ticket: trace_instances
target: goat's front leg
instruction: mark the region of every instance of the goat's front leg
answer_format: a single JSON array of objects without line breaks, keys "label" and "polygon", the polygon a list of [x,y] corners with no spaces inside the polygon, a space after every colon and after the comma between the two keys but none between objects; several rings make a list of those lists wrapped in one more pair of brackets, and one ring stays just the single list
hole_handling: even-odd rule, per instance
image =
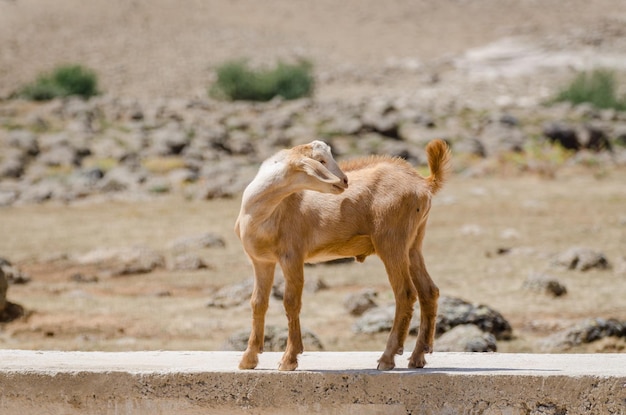
[{"label": "goat's front leg", "polygon": [[426,363],[424,355],[433,351],[433,347],[436,325],[436,320],[439,294],[439,290],[429,275],[426,269],[423,257],[419,251],[413,251],[411,254],[411,277],[417,289],[418,293],[420,308],[420,325],[415,348],[409,360],[409,368],[423,368]]},{"label": "goat's front leg", "polygon": [[378,363],[378,370],[392,370],[395,366],[395,354],[402,355],[404,343],[408,334],[411,319],[413,312],[413,306],[417,297],[414,286],[410,279],[408,261],[404,258],[400,258],[396,257],[385,257],[383,259],[394,294],[396,303],[394,320],[392,328],[388,338],[386,348]]},{"label": "goat's front leg", "polygon": [[247,348],[243,355],[239,365],[239,369],[254,369],[258,363],[258,354],[263,352],[265,317],[269,304],[269,300],[273,283],[275,267],[275,263],[253,261],[254,273],[254,288],[250,303],[252,310],[252,328],[249,339]]},{"label": "goat's front leg", "polygon": [[291,371],[296,369],[298,364],[296,357],[304,351],[301,334],[300,320],[299,316],[301,311],[302,295],[304,280],[303,261],[287,262],[286,261],[281,263],[285,280],[285,286],[283,302],[288,322],[288,338],[285,352],[279,365],[279,370],[284,371]]}]

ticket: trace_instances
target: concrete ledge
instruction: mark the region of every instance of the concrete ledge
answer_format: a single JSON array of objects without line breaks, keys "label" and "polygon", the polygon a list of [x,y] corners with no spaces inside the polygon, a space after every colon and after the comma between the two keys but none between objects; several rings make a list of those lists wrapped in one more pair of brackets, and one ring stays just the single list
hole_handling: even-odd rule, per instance
[{"label": "concrete ledge", "polygon": [[[281,353],[266,353],[261,356],[259,368],[253,371],[236,370],[241,352],[62,352],[5,350],[0,352],[0,415],[20,414],[221,414],[447,414],[524,415],[545,414],[626,414],[626,354],[605,354],[575,355],[435,353],[429,357],[427,369],[418,370],[397,369],[391,372],[373,371],[380,353],[366,352],[335,353],[331,352],[306,353],[300,357],[300,369],[289,373],[275,371]],[[404,357],[397,357],[398,366],[407,366]]]}]

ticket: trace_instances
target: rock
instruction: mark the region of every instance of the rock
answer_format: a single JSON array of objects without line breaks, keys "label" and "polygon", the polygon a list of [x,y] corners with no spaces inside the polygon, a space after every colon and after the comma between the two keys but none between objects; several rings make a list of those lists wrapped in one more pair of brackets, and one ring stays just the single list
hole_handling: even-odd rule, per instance
[{"label": "rock", "polygon": [[462,139],[456,143],[455,143],[453,148],[455,153],[462,154],[467,154],[476,156],[481,157],[487,157],[487,151],[485,147],[482,142],[478,139],[474,137],[470,137]]},{"label": "rock", "polygon": [[26,167],[26,163],[24,154],[22,150],[9,148],[4,151],[0,157],[0,178],[17,178],[21,177],[24,172]]},{"label": "rock", "polygon": [[[264,337],[264,351],[284,351],[286,347],[288,335],[288,328],[281,328],[271,325],[265,326]],[[221,349],[223,350],[244,351],[247,346],[250,334],[250,330],[243,330],[231,335]],[[323,351],[324,348],[318,336],[309,330],[302,328],[302,339],[305,351]]]},{"label": "rock", "polygon": [[184,270],[185,271],[204,269],[209,268],[209,265],[198,255],[191,253],[185,253],[178,255],[174,256],[172,260],[168,265],[168,269],[176,271]]},{"label": "rock", "polygon": [[0,323],[5,323],[10,322],[24,315],[24,311],[23,307],[17,304],[11,302],[7,300],[7,293],[9,284],[6,276],[2,268],[0,266]]},{"label": "rock", "polygon": [[482,331],[491,333],[499,340],[511,339],[512,329],[510,323],[497,311],[485,305],[475,305],[458,298],[448,297],[444,296],[439,298],[439,304],[437,322],[437,333],[441,334],[448,331],[453,327],[464,324],[473,324],[479,327]]},{"label": "rock", "polygon": [[[485,332],[493,334],[498,339],[507,339],[511,337],[512,329],[510,325],[499,312],[485,305],[474,305],[460,299],[442,296],[439,300],[436,334],[440,335],[459,325],[470,324],[475,325]],[[392,328],[395,306],[391,306],[374,308],[367,311],[353,324],[353,331],[360,333],[372,333],[388,331]],[[416,335],[419,328],[419,309],[416,307],[410,325],[410,332]]]},{"label": "rock", "polygon": [[573,247],[559,254],[554,261],[554,265],[566,268],[572,270],[585,271],[596,268],[599,269],[606,269],[610,268],[610,264],[603,253],[584,247]]},{"label": "rock", "polygon": [[42,151],[37,160],[45,165],[54,167],[59,166],[77,166],[79,158],[75,149],[66,145],[58,145],[60,146],[55,146],[46,151]]},{"label": "rock", "polygon": [[339,113],[323,126],[323,130],[326,134],[333,135],[354,135],[358,133],[362,130],[363,126],[362,122],[357,116],[352,114]]},{"label": "rock", "polygon": [[13,190],[0,190],[0,207],[5,206],[9,206],[11,205],[18,199],[19,195],[17,191]]},{"label": "rock", "polygon": [[584,148],[597,152],[607,150],[609,151],[613,149],[607,133],[605,131],[601,126],[592,124],[586,124],[581,135],[580,140]]},{"label": "rock", "polygon": [[37,137],[32,131],[18,129],[9,131],[7,135],[6,144],[10,147],[15,148],[21,150],[30,156],[36,156],[39,152],[39,147]]},{"label": "rock", "polygon": [[537,292],[558,297],[567,293],[566,287],[555,278],[547,275],[532,273],[523,284],[523,288],[530,291]]},{"label": "rock", "polygon": [[65,193],[65,190],[60,183],[51,179],[47,179],[29,186],[24,186],[20,194],[19,202],[32,203],[41,203],[51,199],[56,196],[57,197]]},{"label": "rock", "polygon": [[185,184],[195,182],[198,178],[197,172],[187,168],[179,168],[171,171],[167,173],[167,180],[170,184],[176,188],[179,188],[185,185]]},{"label": "rock", "polygon": [[393,140],[386,140],[379,146],[378,153],[381,154],[388,155],[406,160],[413,165],[427,165],[427,160],[424,149],[419,149],[405,142]]},{"label": "rock", "polygon": [[399,117],[397,112],[391,103],[383,99],[374,100],[367,105],[361,117],[361,122],[364,128],[369,129],[386,137],[395,139],[399,139]]},{"label": "rock", "polygon": [[115,192],[135,189],[139,183],[145,181],[145,175],[135,172],[129,168],[124,166],[118,166],[108,171],[98,183],[98,189],[103,192]]},{"label": "rock", "polygon": [[5,310],[7,301],[6,299],[8,288],[8,281],[6,276],[2,268],[0,266],[0,313],[1,313]]},{"label": "rock", "polygon": [[233,160],[225,160],[218,163],[212,163],[203,167],[199,175],[199,179],[195,187],[194,198],[204,200],[208,200],[216,198],[225,198],[232,197],[238,192],[242,190],[250,182],[246,179],[243,183],[239,180],[239,175],[242,168],[238,163]]},{"label": "rock", "polygon": [[579,140],[578,135],[575,129],[566,124],[558,122],[549,122],[543,126],[543,134],[552,142],[560,145],[567,150],[573,150],[577,151],[581,148],[581,144]]},{"label": "rock", "polygon": [[536,404],[535,408],[528,413],[528,415],[567,415],[568,410],[566,408],[560,407],[552,403],[540,403]]},{"label": "rock", "polygon": [[162,156],[175,155],[180,154],[189,143],[189,136],[184,130],[183,126],[176,122],[170,122],[164,127],[157,130],[152,134],[151,147],[150,154]]},{"label": "rock", "polygon": [[76,262],[80,264],[98,265],[99,267],[108,269],[111,275],[116,276],[147,273],[151,272],[157,268],[163,267],[165,263],[164,257],[156,251],[150,248],[141,246],[127,248],[101,248],[90,251],[75,258]]},{"label": "rock", "polygon": [[253,279],[251,278],[244,281],[223,287],[215,292],[207,303],[207,307],[228,308],[234,307],[249,302],[253,291],[254,283]]},{"label": "rock", "polygon": [[[378,307],[372,308],[363,313],[359,319],[353,324],[352,328],[353,332],[358,333],[369,334],[383,332],[387,332],[392,328],[395,310],[395,306],[391,305],[390,306]],[[414,324],[415,320],[415,312],[410,327],[411,332],[416,331],[419,326],[419,322],[417,326]]]},{"label": "rock", "polygon": [[91,275],[85,275],[81,273],[73,273],[69,278],[70,281],[78,283],[96,283],[100,280],[97,276]]},{"label": "rock", "polygon": [[593,342],[608,337],[612,336],[620,338],[626,338],[626,321],[619,321],[615,319],[593,318],[583,321],[571,327],[556,333],[544,339],[540,343],[540,348],[546,352],[554,352],[565,351],[579,345]]},{"label": "rock", "polygon": [[511,125],[497,122],[499,123],[491,123],[487,124],[480,134],[478,138],[485,152],[487,157],[509,152],[519,152],[523,151],[526,138],[520,129]]},{"label": "rock", "polygon": [[[327,289],[328,285],[321,279],[316,277],[305,277],[304,286],[304,290],[310,293],[315,293],[321,290]],[[284,278],[282,274],[281,270],[277,270],[276,275],[272,289],[272,296],[277,299],[281,300],[284,298],[285,282]]]},{"label": "rock", "polygon": [[478,326],[471,324],[457,325],[439,337],[435,343],[435,351],[442,352],[493,352],[497,351],[496,337],[492,334],[483,332]]},{"label": "rock", "polygon": [[183,252],[194,249],[203,248],[225,247],[225,240],[219,235],[212,233],[205,233],[197,235],[181,237],[169,243],[168,248],[175,252]]},{"label": "rock", "polygon": [[347,309],[350,315],[357,316],[361,316],[365,312],[373,308],[377,307],[375,300],[377,296],[377,292],[371,289],[366,289],[359,292],[348,295],[345,300],[344,303],[345,308]]},{"label": "rock", "polygon": [[113,275],[120,275],[141,274],[151,272],[157,268],[163,267],[165,263],[163,256],[157,252],[149,248],[143,247],[134,247],[121,253],[117,258],[118,264],[113,270]]},{"label": "rock", "polygon": [[31,278],[9,262],[9,261],[4,258],[0,257],[0,269],[4,274],[9,284],[25,284],[30,282]]}]

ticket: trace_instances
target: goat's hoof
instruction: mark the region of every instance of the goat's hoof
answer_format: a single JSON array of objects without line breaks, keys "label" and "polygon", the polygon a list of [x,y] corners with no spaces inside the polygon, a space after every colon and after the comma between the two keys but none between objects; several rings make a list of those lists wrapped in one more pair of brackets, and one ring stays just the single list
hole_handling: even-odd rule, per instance
[{"label": "goat's hoof", "polygon": [[238,368],[241,370],[251,370],[256,368],[257,364],[255,363],[251,363],[243,362],[244,361],[240,362]]},{"label": "goat's hoof", "polygon": [[240,362],[238,367],[240,370],[244,370],[255,369],[258,364],[258,358],[256,355],[251,357],[245,354],[244,355]]},{"label": "goat's hoof", "polygon": [[383,359],[380,359],[378,362],[377,370],[382,371],[386,371],[391,370],[395,368],[395,362],[392,360],[391,362],[383,361]]},{"label": "goat's hoof", "polygon": [[424,357],[423,356],[416,358],[410,357],[408,367],[413,369],[418,368],[422,368],[426,365],[426,361]]},{"label": "goat's hoof", "polygon": [[281,371],[294,371],[297,367],[298,365],[297,361],[290,362],[282,361],[281,360],[278,370]]}]

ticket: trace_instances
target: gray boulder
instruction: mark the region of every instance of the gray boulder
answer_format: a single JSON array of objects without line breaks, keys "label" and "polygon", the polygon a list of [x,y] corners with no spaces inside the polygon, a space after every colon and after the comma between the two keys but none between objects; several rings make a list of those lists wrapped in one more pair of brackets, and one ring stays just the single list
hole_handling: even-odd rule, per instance
[{"label": "gray boulder", "polygon": [[175,122],[171,122],[164,127],[157,130],[152,134],[151,147],[150,154],[164,156],[181,154],[181,153],[189,143],[189,135],[181,124]]},{"label": "gray boulder", "polygon": [[463,324],[455,327],[440,336],[435,343],[435,351],[444,352],[493,352],[497,351],[497,343],[494,335],[483,331],[475,325],[471,324]]},{"label": "gray boulder", "polygon": [[8,289],[8,281],[6,276],[1,267],[0,269],[0,313],[1,313],[5,310],[7,302],[6,298]]},{"label": "gray boulder", "polygon": [[561,145],[564,148],[568,150],[573,150],[577,151],[582,147],[576,129],[566,124],[559,122],[547,122],[543,128],[543,134],[547,137],[550,142]]},{"label": "gray boulder", "polygon": [[77,165],[78,159],[77,153],[75,149],[67,145],[60,145],[51,148],[48,150],[41,153],[38,158],[38,162],[43,163],[44,165],[53,167],[60,166],[73,166]]},{"label": "gray boulder", "polygon": [[[272,296],[277,299],[281,300],[284,298],[285,282],[284,277],[281,270],[279,268],[276,272],[274,283],[272,289]],[[306,277],[304,283],[304,291],[311,293],[315,293],[321,290],[327,289],[328,285],[321,279],[317,277]]]},{"label": "gray boulder", "polygon": [[9,206],[13,204],[18,198],[19,194],[17,190],[1,190],[0,188],[0,207],[3,206]]},{"label": "gray boulder", "polygon": [[80,255],[75,258],[79,264],[96,265],[101,269],[105,269],[107,273],[113,276],[148,273],[153,271],[158,268],[164,267],[165,263],[164,257],[158,252],[150,248],[142,246],[122,248],[99,248]]},{"label": "gray boulder", "polygon": [[554,265],[572,270],[585,271],[596,268],[597,269],[609,269],[611,266],[609,262],[603,253],[584,247],[573,247],[559,254],[554,261]]},{"label": "gray boulder", "polygon": [[[264,351],[284,351],[286,347],[288,335],[288,328],[281,328],[271,325],[265,326],[264,337]],[[222,347],[222,350],[244,351],[247,346],[250,334],[250,330],[242,330],[230,336]],[[302,330],[302,339],[305,350],[310,351],[323,351],[324,348],[318,336],[311,331],[304,328]]]},{"label": "gray boulder", "polygon": [[0,178],[20,178],[26,169],[26,158],[24,153],[22,150],[11,148],[3,150],[0,156]]},{"label": "gray boulder", "polygon": [[543,274],[531,273],[523,284],[523,289],[530,291],[541,293],[557,297],[567,294],[567,288],[557,279],[548,275]]},{"label": "gray boulder", "polygon": [[554,352],[565,351],[579,345],[593,342],[603,338],[612,336],[620,338],[626,338],[626,321],[620,321],[616,319],[592,318],[580,322],[571,327],[558,332],[544,339],[540,343],[540,348],[546,352]]},{"label": "gray boulder", "polygon": [[213,233],[205,233],[201,234],[181,237],[176,239],[168,244],[169,249],[175,252],[183,252],[195,249],[204,248],[225,247],[225,242],[223,237]]},{"label": "gray boulder", "polygon": [[22,272],[19,268],[15,266],[5,258],[0,257],[0,272],[3,272],[6,279],[9,284],[25,284],[30,282],[30,277],[26,274]]},{"label": "gray boulder", "polygon": [[39,147],[37,137],[33,132],[27,130],[15,129],[17,130],[12,130],[7,133],[7,137],[5,141],[8,146],[14,148],[21,150],[30,156],[36,156],[39,152]]},{"label": "gray boulder", "polygon": [[487,156],[494,156],[502,153],[515,152],[519,152],[523,151],[526,138],[522,131],[514,125],[513,126],[507,123],[495,122],[487,125],[482,131],[478,139],[481,142]]},{"label": "gray boulder", "polygon": [[145,175],[125,166],[118,166],[108,171],[98,183],[97,187],[100,191],[107,192],[115,192],[135,189],[139,184],[145,181]]},{"label": "gray boulder", "polygon": [[[438,314],[436,321],[436,335],[441,335],[459,325],[472,324],[478,327],[484,332],[491,333],[498,339],[510,339],[512,332],[511,325],[499,312],[485,305],[475,305],[460,299],[442,296],[439,300]],[[353,331],[360,333],[372,333],[388,331],[392,327],[395,310],[395,305],[384,307],[379,307],[368,310],[353,324]],[[419,327],[419,309],[416,307],[410,325],[410,334],[417,334]]]},{"label": "gray boulder", "polygon": [[249,302],[253,291],[254,283],[252,278],[250,278],[238,283],[222,287],[211,295],[211,297],[207,303],[207,307],[226,308],[236,307]]},{"label": "gray boulder", "polygon": [[209,268],[209,264],[200,256],[193,253],[182,253],[184,254],[175,255],[172,259],[168,264],[168,269],[176,271],[189,271]]},{"label": "gray boulder", "polygon": [[351,294],[347,296],[344,302],[345,307],[351,315],[356,316],[360,316],[367,311],[373,308],[378,307],[375,299],[377,296],[377,291],[370,289],[364,289],[364,290]]},{"label": "gray boulder", "polygon": [[509,322],[496,310],[488,306],[480,304],[475,305],[458,298],[448,297],[443,296],[439,300],[439,304],[437,322],[437,334],[442,334],[448,331],[452,328],[458,325],[469,324],[473,324],[480,328],[484,332],[491,333],[499,340],[510,339],[512,334],[512,328]]},{"label": "gray boulder", "polygon": [[7,278],[1,267],[0,270],[0,323],[5,323],[10,322],[24,315],[24,311],[23,307],[17,304],[11,302],[7,300],[8,282]]}]

